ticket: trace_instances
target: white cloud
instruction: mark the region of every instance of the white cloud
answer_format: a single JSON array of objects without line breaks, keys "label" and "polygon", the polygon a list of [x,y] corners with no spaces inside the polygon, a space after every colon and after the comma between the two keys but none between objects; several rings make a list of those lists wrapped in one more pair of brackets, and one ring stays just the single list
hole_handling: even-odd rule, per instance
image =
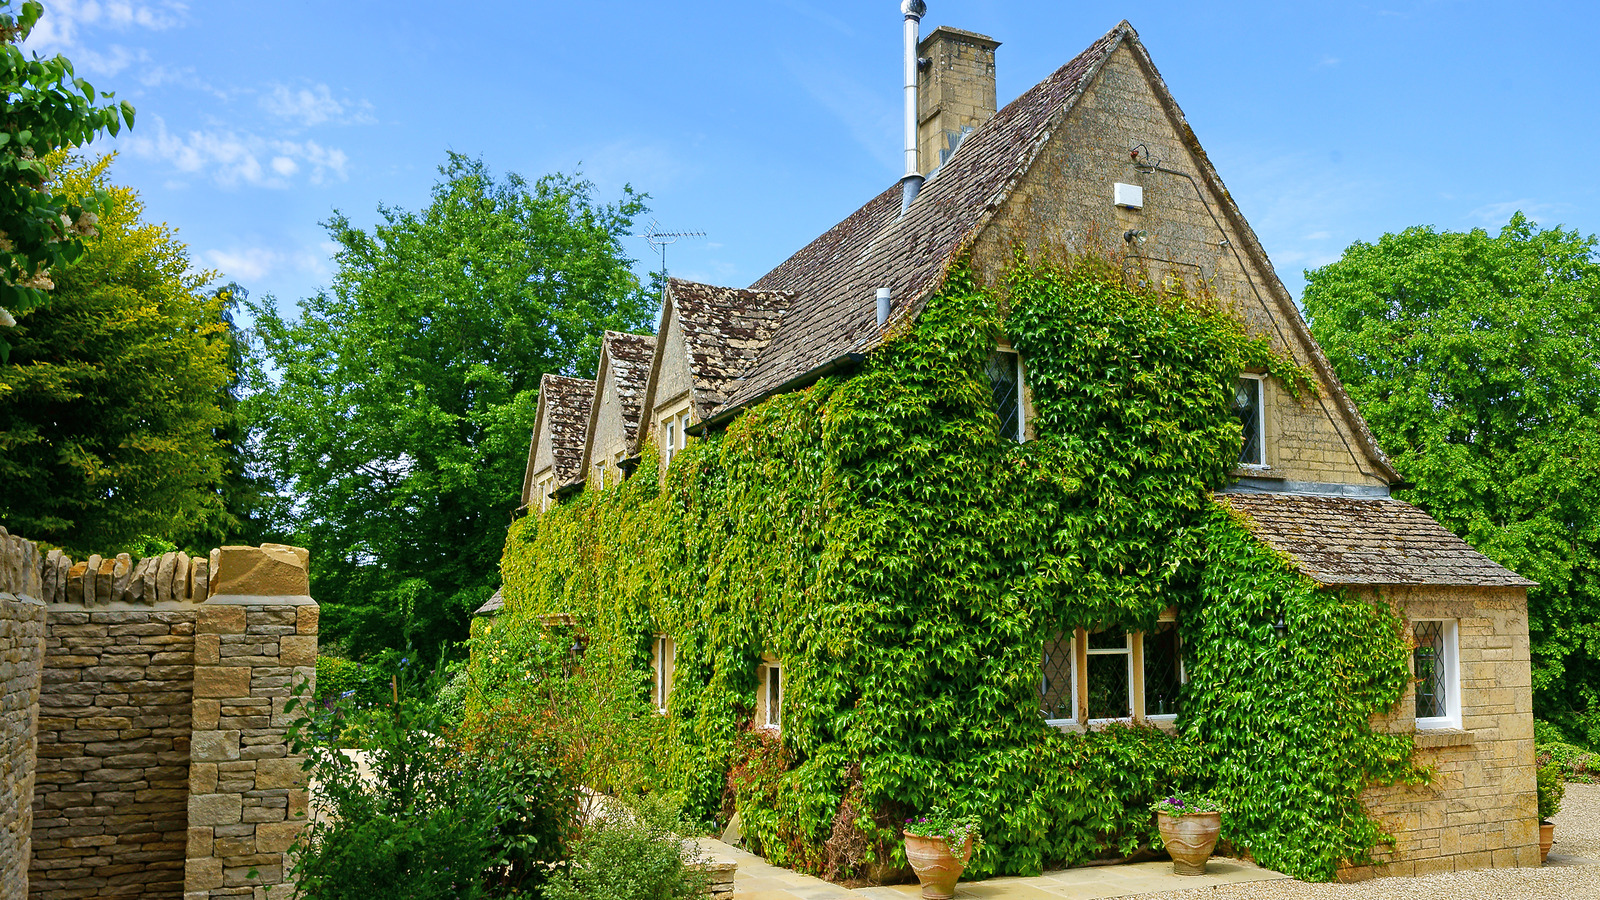
[{"label": "white cloud", "polygon": [[294,122],[302,127],[309,127],[328,122],[339,124],[366,124],[372,122],[371,105],[365,101],[341,101],[335,98],[326,83],[296,90],[280,84],[274,85],[270,93],[263,96],[260,101],[262,108],[271,114]]},{"label": "white cloud", "polygon": [[308,182],[314,185],[347,178],[348,156],[342,151],[311,140],[294,141],[226,130],[193,130],[181,135],[169,131],[164,120],[157,115],[152,124],[127,137],[125,147],[136,156],[166,161],[181,173],[208,178],[220,187],[233,188],[242,185],[276,188],[289,187],[287,179],[305,168]]},{"label": "white cloud", "polygon": [[44,12],[25,45],[25,49],[43,54],[66,53],[76,61],[83,55],[79,45],[81,31],[87,28],[105,27],[120,31],[136,29],[163,30],[181,23],[187,15],[187,5],[179,0],[156,0],[152,2],[123,0],[47,0]]},{"label": "white cloud", "polygon": [[304,272],[320,275],[328,273],[326,257],[308,249],[301,249],[287,252],[257,246],[205,250],[201,255],[208,265],[222,272],[226,278],[244,282],[259,281],[269,276],[283,271]]},{"label": "white cloud", "polygon": [[1505,225],[1513,214],[1520,211],[1528,218],[1537,222],[1545,218],[1557,216],[1572,209],[1571,204],[1543,202],[1528,198],[1517,200],[1486,204],[1467,213],[1468,218],[1482,223],[1486,226],[1497,227]]},{"label": "white cloud", "polygon": [[1311,241],[1327,240],[1332,237],[1332,232],[1325,230],[1321,230],[1305,235],[1304,240]]}]

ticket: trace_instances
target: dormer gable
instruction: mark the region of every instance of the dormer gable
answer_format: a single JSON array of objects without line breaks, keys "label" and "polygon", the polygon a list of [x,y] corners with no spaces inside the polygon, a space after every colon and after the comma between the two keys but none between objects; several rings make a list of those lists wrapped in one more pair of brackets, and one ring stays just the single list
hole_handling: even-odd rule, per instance
[{"label": "dormer gable", "polygon": [[603,466],[606,480],[617,477],[617,465],[628,455],[640,423],[646,381],[656,346],[656,336],[607,331],[604,335],[589,413],[581,466],[581,478],[590,489],[599,489],[605,486],[591,481]]},{"label": "dormer gable", "polygon": [[[689,424],[702,421],[725,403],[746,371],[777,330],[794,296],[782,291],[760,291],[708,285],[669,278],[659,335],[644,396],[643,409],[650,413],[648,423],[638,431],[630,452],[636,454],[666,413],[686,413]],[[686,423],[678,418],[677,428]]]},{"label": "dormer gable", "polygon": [[547,373],[541,379],[536,416],[521,495],[521,508],[537,512],[548,506],[549,495],[558,489],[582,480],[582,458],[594,385],[592,380],[559,376]]}]

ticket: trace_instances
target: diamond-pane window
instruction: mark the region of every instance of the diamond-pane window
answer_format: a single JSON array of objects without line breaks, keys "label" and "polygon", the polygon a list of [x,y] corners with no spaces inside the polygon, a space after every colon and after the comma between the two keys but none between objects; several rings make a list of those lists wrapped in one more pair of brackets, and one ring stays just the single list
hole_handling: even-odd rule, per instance
[{"label": "diamond-pane window", "polygon": [[1417,719],[1445,717],[1449,715],[1450,706],[1448,692],[1446,630],[1443,621],[1420,621],[1414,623],[1413,629],[1416,646],[1414,650],[1414,673],[1417,679],[1416,714]]},{"label": "diamond-pane window", "polygon": [[1132,711],[1131,671],[1132,667],[1131,642],[1128,635],[1118,632],[1090,633],[1088,640],[1085,695],[1089,720],[1130,718]]},{"label": "diamond-pane window", "polygon": [[1238,381],[1232,405],[1233,413],[1240,422],[1243,432],[1243,443],[1239,459],[1239,465],[1265,465],[1262,408],[1262,379],[1245,377]]},{"label": "diamond-pane window", "polygon": [[1041,697],[1041,712],[1046,721],[1057,722],[1072,721],[1076,719],[1074,680],[1075,676],[1074,653],[1074,634],[1069,631],[1058,635],[1045,642],[1042,661],[1040,689]]},{"label": "diamond-pane window", "polygon": [[1145,716],[1168,716],[1177,714],[1180,709],[1182,674],[1179,638],[1176,624],[1166,623],[1153,632],[1144,634],[1143,645]]},{"label": "diamond-pane window", "polygon": [[1020,357],[1016,352],[997,350],[989,358],[987,368],[993,399],[999,422],[999,432],[1002,436],[1019,442],[1023,440]]}]

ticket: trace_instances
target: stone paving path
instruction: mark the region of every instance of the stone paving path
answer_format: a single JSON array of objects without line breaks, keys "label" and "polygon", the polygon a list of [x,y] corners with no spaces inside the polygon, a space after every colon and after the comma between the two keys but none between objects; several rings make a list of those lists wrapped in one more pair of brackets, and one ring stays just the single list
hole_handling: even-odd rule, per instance
[{"label": "stone paving path", "polygon": [[[1212,887],[1228,884],[1287,879],[1285,875],[1233,859],[1212,859],[1205,876],[1180,876],[1173,874],[1170,861],[1081,868],[1050,872],[1034,877],[1000,877],[957,885],[956,900],[1087,900]],[[697,841],[705,854],[738,862],[733,900],[919,900],[920,886],[913,884],[847,889],[820,879],[770,865],[759,857],[711,838]]]}]

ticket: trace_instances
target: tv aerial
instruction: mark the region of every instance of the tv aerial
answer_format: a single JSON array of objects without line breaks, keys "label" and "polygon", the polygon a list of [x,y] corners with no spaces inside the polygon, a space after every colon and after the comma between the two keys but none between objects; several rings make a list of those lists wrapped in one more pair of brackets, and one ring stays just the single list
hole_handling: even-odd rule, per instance
[{"label": "tv aerial", "polygon": [[698,231],[663,231],[656,220],[652,219],[649,226],[642,236],[660,256],[661,264],[660,270],[664,279],[667,273],[666,258],[666,248],[680,240],[690,238],[706,238],[706,233]]}]

